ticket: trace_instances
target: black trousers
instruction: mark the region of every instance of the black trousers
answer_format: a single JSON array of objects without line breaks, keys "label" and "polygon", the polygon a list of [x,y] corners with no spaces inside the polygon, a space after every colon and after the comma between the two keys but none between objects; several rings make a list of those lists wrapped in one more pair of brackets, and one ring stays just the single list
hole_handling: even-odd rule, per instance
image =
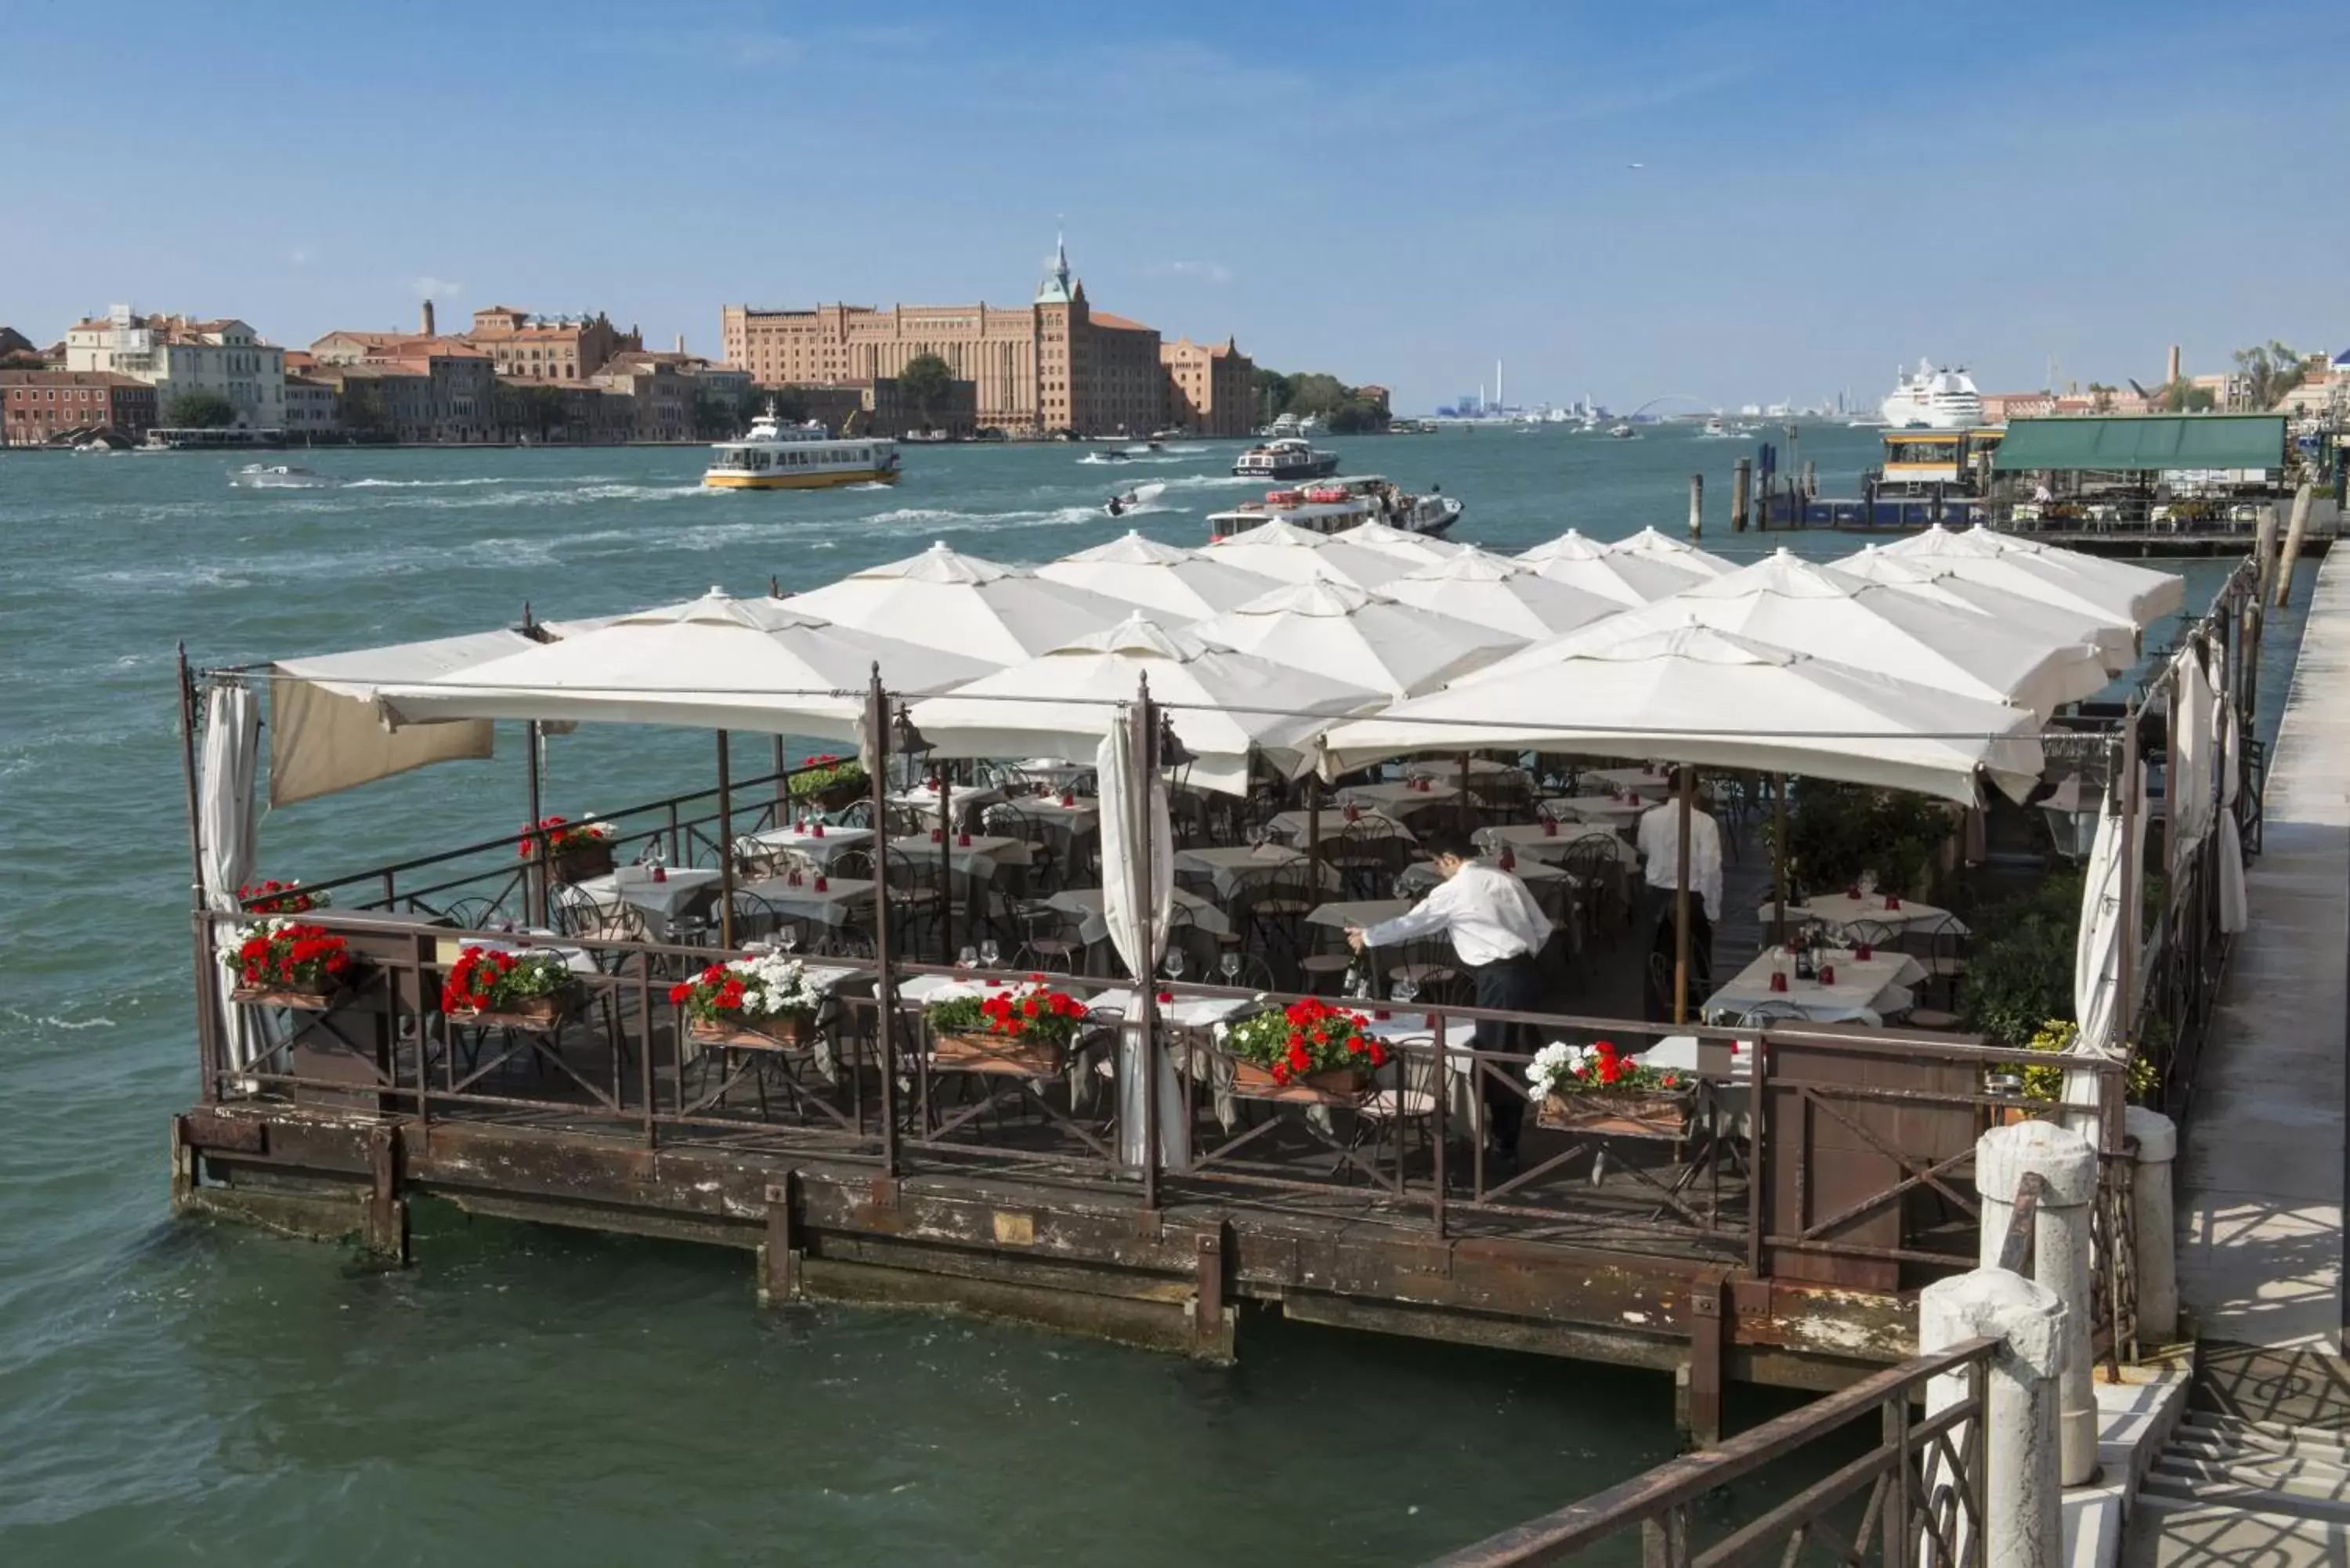
[{"label": "black trousers", "polygon": [[[1648,911],[1643,921],[1648,934],[1647,951],[1664,957],[1663,979],[1660,987],[1654,964],[1644,980],[1648,1021],[1668,1021],[1672,1017],[1671,973],[1678,945],[1675,915],[1677,894],[1674,889],[1643,885]],[[1690,901],[1690,980],[1693,1002],[1711,991],[1712,927],[1705,913],[1702,899],[1692,891]]]},{"label": "black trousers", "polygon": [[[1525,953],[1467,969],[1474,982],[1474,1002],[1478,1007],[1533,1012],[1541,1005],[1541,987],[1534,954]],[[1513,1155],[1518,1146],[1526,1101],[1524,1095],[1491,1077],[1482,1078],[1482,1093],[1491,1140],[1499,1148]],[[1533,1026],[1482,1018],[1476,1023],[1475,1044],[1479,1052],[1515,1052],[1530,1055],[1539,1048],[1538,1031]],[[1519,1068],[1495,1064],[1495,1070],[1520,1074]]]}]

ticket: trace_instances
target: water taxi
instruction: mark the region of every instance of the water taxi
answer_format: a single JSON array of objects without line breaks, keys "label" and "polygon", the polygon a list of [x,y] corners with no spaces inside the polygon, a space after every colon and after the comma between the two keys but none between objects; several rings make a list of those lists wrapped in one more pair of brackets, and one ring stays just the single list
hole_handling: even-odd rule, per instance
[{"label": "water taxi", "polygon": [[895,441],[872,437],[834,436],[817,421],[800,424],[784,423],[772,410],[758,416],[743,440],[714,444],[702,483],[711,488],[754,489],[816,488],[872,483],[894,483],[899,476],[899,456]]},{"label": "water taxi", "polygon": [[1284,521],[1317,533],[1338,534],[1367,523],[1378,522],[1401,531],[1439,537],[1453,525],[1465,508],[1461,501],[1434,493],[1416,496],[1380,476],[1364,476],[1298,488],[1271,490],[1262,501],[1251,501],[1210,516],[1211,542],[1231,537],[1271,521]]},{"label": "water taxi", "polygon": [[1315,449],[1306,440],[1284,436],[1248,449],[1240,455],[1232,470],[1234,476],[1275,481],[1318,478],[1335,474],[1340,458],[1336,452]]}]

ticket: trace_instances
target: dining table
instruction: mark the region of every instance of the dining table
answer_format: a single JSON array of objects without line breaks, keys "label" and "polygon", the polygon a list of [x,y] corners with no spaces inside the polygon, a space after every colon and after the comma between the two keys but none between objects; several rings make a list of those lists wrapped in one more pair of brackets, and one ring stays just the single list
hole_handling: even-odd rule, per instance
[{"label": "dining table", "polygon": [[1304,877],[1324,890],[1335,892],[1341,889],[1344,881],[1336,868],[1326,862],[1311,860],[1300,850],[1274,843],[1259,846],[1206,846],[1177,847],[1172,857],[1172,868],[1179,873],[1189,872],[1207,878],[1217,898],[1229,900],[1243,888],[1270,880],[1281,873]]},{"label": "dining table", "polygon": [[[1547,863],[1530,855],[1519,855],[1507,871],[1538,892],[1551,885],[1565,881],[1568,874],[1558,865]],[[1430,890],[1444,879],[1430,862],[1419,861],[1405,867],[1394,879],[1396,888],[1414,898]],[[1498,860],[1489,856],[1480,862],[1501,870]]]},{"label": "dining table", "polygon": [[[1007,798],[1002,789],[989,785],[951,785],[948,808],[958,827],[973,821],[972,814],[988,805],[1001,803]],[[921,815],[927,821],[935,823],[941,811],[940,791],[926,784],[887,794],[886,804],[910,810]]]},{"label": "dining table", "polygon": [[1672,796],[1642,792],[1621,798],[1601,795],[1560,797],[1542,802],[1537,807],[1538,815],[1602,827],[1628,837],[1636,830],[1639,819],[1656,806],[1669,803]]},{"label": "dining table", "polygon": [[940,840],[927,833],[892,837],[889,842],[889,849],[921,866],[935,866],[943,853],[954,875],[969,885],[983,885],[993,879],[999,867],[1025,867],[1031,864],[1031,851],[1025,840],[1003,836],[961,832]]},{"label": "dining table", "polygon": [[[1064,889],[1050,896],[1045,902],[1055,909],[1079,920],[1079,940],[1089,950],[1107,943],[1108,932],[1104,907],[1106,895],[1101,887]],[[1187,911],[1193,926],[1220,937],[1233,934],[1227,913],[1208,900],[1178,888],[1170,890],[1172,908]]]},{"label": "dining table", "polygon": [[1014,796],[1005,803],[1065,853],[1077,841],[1100,831],[1100,808],[1097,797],[1072,795],[1066,805],[1059,794]]},{"label": "dining table", "polygon": [[[1451,787],[1458,787],[1461,777],[1460,762],[1457,758],[1416,760],[1403,763],[1399,770],[1406,780],[1430,779]],[[1468,776],[1473,784],[1527,781],[1530,777],[1525,769],[1518,765],[1482,758],[1471,758]]]},{"label": "dining table", "polygon": [[810,824],[807,827],[786,826],[741,836],[736,842],[747,857],[774,856],[786,851],[817,867],[828,867],[837,857],[852,849],[869,848],[875,836],[871,828],[826,824],[820,836]]},{"label": "dining table", "polygon": [[1581,845],[1598,846],[1626,867],[1638,867],[1638,856],[1633,847],[1617,834],[1586,825],[1580,827],[1562,824],[1554,834],[1538,825],[1502,825],[1481,829],[1472,836],[1491,853],[1506,843],[1522,864],[1528,861],[1564,863]]},{"label": "dining table", "polygon": [[1633,765],[1582,770],[1576,774],[1578,789],[1585,794],[1614,792],[1638,793],[1645,797],[1660,796],[1670,794],[1671,781],[1669,769]]},{"label": "dining table", "polygon": [[[1914,925],[1935,925],[1955,935],[1970,935],[1962,921],[1943,908],[1896,896],[1890,904],[1883,893],[1860,893],[1849,888],[1836,893],[1807,895],[1801,902],[1788,904],[1785,913],[1790,923],[1819,922],[1835,930],[1864,921],[1896,929]],[[1766,929],[1776,916],[1775,906],[1767,902],[1757,912]]]},{"label": "dining table", "polygon": [[[1436,806],[1451,805],[1458,800],[1461,792],[1451,784],[1400,781],[1347,785],[1337,790],[1336,798],[1341,807],[1350,805],[1384,813],[1394,817],[1408,817]],[[1334,814],[1325,812],[1326,818]]]},{"label": "dining table", "polygon": [[[1824,949],[1816,954],[1825,969],[1834,974],[1833,981],[1795,977],[1794,960],[1783,948],[1769,947],[1701,1002],[1704,1013],[1742,1015],[1758,1007],[1780,1007],[1815,1022],[1856,1022],[1877,1026],[1891,1016],[1908,1012],[1916,1003],[1914,988],[1926,982],[1928,972],[1914,955],[1879,950],[1862,961],[1849,950]],[[1771,982],[1774,972],[1786,974],[1785,991],[1774,991]]]},{"label": "dining table", "polygon": [[575,890],[599,908],[611,910],[623,903],[661,922],[672,921],[705,908],[716,894],[722,875],[718,869],[694,867],[664,867],[657,877],[653,867],[622,866],[613,871],[570,884]]},{"label": "dining table", "polygon": [[[1361,808],[1354,818],[1348,820],[1342,807],[1326,806],[1319,813],[1321,839],[1331,843],[1350,831],[1372,837],[1398,837],[1409,842],[1417,842],[1416,834],[1398,816],[1378,809]],[[1268,818],[1263,826],[1269,834],[1292,844],[1305,844],[1313,827],[1310,814],[1302,810],[1287,810]]]},{"label": "dining table", "polygon": [[872,912],[874,879],[860,877],[824,877],[825,886],[819,888],[816,877],[785,875],[743,883],[741,890],[764,900],[784,918],[817,923],[836,929]]}]

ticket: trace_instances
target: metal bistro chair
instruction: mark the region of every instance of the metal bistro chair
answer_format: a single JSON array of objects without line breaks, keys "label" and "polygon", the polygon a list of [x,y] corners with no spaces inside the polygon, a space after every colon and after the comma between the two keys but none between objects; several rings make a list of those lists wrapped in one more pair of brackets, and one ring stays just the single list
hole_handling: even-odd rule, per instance
[{"label": "metal bistro chair", "polygon": [[1022,900],[1014,907],[1014,918],[1021,935],[1012,968],[1073,975],[1080,971],[1083,952],[1081,919],[1044,900]]},{"label": "metal bistro chair", "polygon": [[732,901],[733,936],[738,946],[772,940],[785,922],[782,913],[775,905],[758,894],[739,888],[734,891]]},{"label": "metal bistro chair", "polygon": [[1345,824],[1338,837],[1335,852],[1326,854],[1327,861],[1340,877],[1345,898],[1369,900],[1378,897],[1378,889],[1402,870],[1409,845],[1401,836],[1383,831],[1373,831],[1369,825],[1360,820]]},{"label": "metal bistro chair", "polygon": [[914,856],[894,847],[887,847],[883,856],[887,897],[893,932],[899,933],[910,952],[924,951],[916,942],[915,931],[927,926],[931,938],[937,938],[948,898],[938,862],[931,855]]},{"label": "metal bistro chair", "polygon": [[1040,824],[1020,806],[1007,802],[991,804],[981,811],[981,824],[985,835],[1013,839],[1025,845],[1029,857],[1028,885],[1031,889],[1046,892],[1058,890],[1063,885],[1059,879],[1059,857],[1051,838],[1045,834]]},{"label": "metal bistro chair", "polygon": [[[459,929],[483,931],[496,930],[512,920],[500,901],[484,898],[452,899],[438,912]],[[555,884],[550,887],[550,905],[557,887],[569,892],[568,884]]]},{"label": "metal bistro chair", "polygon": [[1967,930],[1955,915],[1946,913],[1928,921],[1913,924],[1899,934],[1899,947],[1915,956],[1928,971],[1928,987],[1939,989],[1942,1007],[1912,1008],[1908,1018],[1916,1027],[1933,1029],[1955,1028],[1960,1020],[1959,992],[1969,968],[1964,950]]},{"label": "metal bistro chair", "polygon": [[[1388,1127],[1397,1128],[1399,1163],[1404,1156],[1407,1132],[1415,1125],[1421,1129],[1421,1147],[1432,1147],[1434,1121],[1442,1087],[1436,1081],[1437,1066],[1431,1033],[1409,1035],[1388,1043],[1390,1085],[1376,1086],[1357,1103],[1351,1148],[1383,1141]],[[1351,1170],[1351,1166],[1341,1166],[1342,1174]]]}]

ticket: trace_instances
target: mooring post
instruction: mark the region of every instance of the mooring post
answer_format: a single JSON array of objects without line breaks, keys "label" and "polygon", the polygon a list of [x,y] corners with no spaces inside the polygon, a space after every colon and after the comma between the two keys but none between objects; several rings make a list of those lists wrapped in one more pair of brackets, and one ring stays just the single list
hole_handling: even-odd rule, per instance
[{"label": "mooring post", "polygon": [[780,1179],[765,1188],[766,1223],[765,1237],[759,1250],[758,1297],[761,1305],[777,1304],[799,1298],[799,1266],[804,1252],[793,1211],[794,1172],[786,1171]]},{"label": "mooring post", "polygon": [[[2056,1439],[2060,1373],[2070,1312],[2052,1291],[2003,1269],[1987,1268],[1931,1282],[1919,1294],[1919,1350],[1928,1355],[1985,1335],[2002,1341],[1981,1377],[1982,1407],[1978,1416],[1980,1440],[1959,1446],[1980,1464],[1984,1542],[1980,1558],[1970,1551],[1966,1509],[1953,1509],[1948,1516],[1956,1533],[1945,1552],[1920,1540],[1917,1562],[1982,1562],[2002,1568],[2055,1568],[2064,1559]],[[1930,1380],[1926,1401],[1929,1418],[1965,1399],[1970,1376],[1953,1372]],[[1927,1490],[1966,1483],[1938,1459],[1927,1465]]]},{"label": "mooring post", "polygon": [[2177,1127],[2169,1117],[2147,1108],[2132,1105],[2123,1113],[2126,1136],[2133,1143],[2134,1252],[2137,1272],[2136,1307],[2140,1345],[2168,1345],[2177,1341],[2178,1325],[2173,1172],[2178,1145]]},{"label": "mooring post", "polygon": [[1689,497],[1688,533],[1692,540],[1702,536],[1702,524],[1703,475],[1700,472],[1690,474]]},{"label": "mooring post", "polygon": [[407,1207],[400,1187],[400,1130],[396,1125],[372,1127],[369,1132],[370,1185],[363,1218],[361,1240],[364,1250],[382,1259],[404,1266],[411,1260]]},{"label": "mooring post", "polygon": [[1689,1359],[1676,1369],[1676,1423],[1685,1444],[1701,1448],[1716,1446],[1721,1440],[1726,1276],[1710,1276],[1692,1284],[1688,1298],[1690,1340]]},{"label": "mooring post", "polygon": [[2314,504],[2314,487],[2312,482],[2304,479],[2296,493],[2281,560],[2278,564],[2273,605],[2278,608],[2287,607],[2291,597],[2293,579],[2298,556],[2303,547]]},{"label": "mooring post", "polygon": [[2058,1447],[2060,1485],[2072,1488],[2094,1480],[2097,1468],[2097,1413],[2092,1384],[2091,1308],[2091,1206],[2097,1194],[2098,1163],[2095,1147],[2080,1133],[2041,1119],[1991,1128],[1977,1141],[1976,1182],[1981,1201],[1981,1261],[1986,1270],[1996,1267],[2025,1176],[2036,1173],[2043,1182],[2033,1223],[2033,1279],[2063,1303],[2067,1316],[2063,1334]]},{"label": "mooring post", "polygon": [[2266,607],[2273,592],[2276,551],[2279,538],[2280,518],[2278,507],[2272,502],[2261,507],[2253,550],[2257,576],[2254,596],[2255,608]]},{"label": "mooring post", "polygon": [[1741,457],[1735,462],[1733,473],[1731,525],[1734,533],[1742,534],[1749,528],[1752,494],[1752,465],[1751,457]]},{"label": "mooring post", "polygon": [[1804,460],[1802,473],[1802,486],[1804,494],[1807,500],[1817,495],[1815,460]]}]

